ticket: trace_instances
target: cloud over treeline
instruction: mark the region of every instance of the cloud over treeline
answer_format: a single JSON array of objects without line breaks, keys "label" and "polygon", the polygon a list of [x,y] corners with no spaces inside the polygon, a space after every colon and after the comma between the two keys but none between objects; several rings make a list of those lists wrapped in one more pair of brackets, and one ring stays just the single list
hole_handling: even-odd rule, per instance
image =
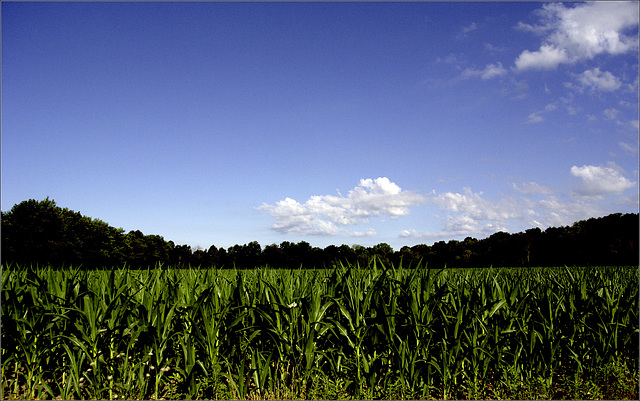
[{"label": "cloud over treeline", "polygon": [[439,211],[436,215],[442,225],[439,230],[424,230],[425,227],[412,227],[399,231],[399,237],[437,239],[471,236],[487,236],[498,231],[511,231],[512,226],[517,228],[536,226],[542,228],[569,224],[587,218],[601,216],[611,212],[603,204],[607,196],[617,197],[618,201],[633,202],[632,197],[624,197],[622,193],[638,185],[626,177],[624,171],[613,162],[606,166],[585,165],[581,167],[573,166],[568,173],[580,180],[568,191],[558,193],[547,186],[534,182],[511,183],[512,195],[503,195],[497,199],[488,198],[481,192],[475,192],[469,187],[464,187],[462,192],[432,192],[426,195],[402,189],[387,178],[364,179],[346,195],[312,195],[304,204],[288,197],[272,205],[264,203],[258,209],[268,212],[274,220],[272,229],[281,233],[293,233],[303,235],[335,235],[341,232],[347,232],[354,237],[376,236],[378,231],[369,227],[356,231],[347,231],[345,227],[368,223],[372,217],[381,216],[396,218],[409,215],[411,208],[423,204],[434,207]]}]

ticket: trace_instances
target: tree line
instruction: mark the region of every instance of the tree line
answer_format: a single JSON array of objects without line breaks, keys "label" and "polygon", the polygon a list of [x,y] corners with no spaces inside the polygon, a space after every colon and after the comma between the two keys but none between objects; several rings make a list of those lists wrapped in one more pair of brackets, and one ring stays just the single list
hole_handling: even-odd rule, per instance
[{"label": "tree line", "polygon": [[192,249],[189,245],[178,245],[158,235],[145,235],[138,230],[126,232],[121,228],[115,228],[102,221],[56,205],[55,201],[48,198],[42,201],[28,200],[15,205],[7,212],[2,212],[2,264],[48,264],[55,267],[80,265],[87,269],[117,267],[127,265],[133,268],[144,268],[159,265],[181,267],[193,266],[227,268],[250,268],[266,265],[279,268],[325,268],[339,262],[369,266],[372,260],[396,266],[415,266],[418,262],[435,268],[552,266],[573,265],[638,265],[639,256],[638,241],[640,224],[638,214],[615,214],[576,222],[572,226],[552,227],[543,230],[535,228],[514,234],[499,232],[480,240],[468,236],[464,241],[453,240],[437,242],[430,246],[422,244],[394,250],[384,242],[371,247],[340,245],[330,245],[323,249],[315,247],[304,241],[293,243],[288,241],[263,247],[256,241],[227,248]]}]

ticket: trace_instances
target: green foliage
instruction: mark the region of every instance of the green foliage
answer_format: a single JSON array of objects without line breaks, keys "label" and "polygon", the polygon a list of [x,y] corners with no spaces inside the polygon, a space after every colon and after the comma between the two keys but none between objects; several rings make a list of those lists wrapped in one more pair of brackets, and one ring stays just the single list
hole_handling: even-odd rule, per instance
[{"label": "green foliage", "polygon": [[2,398],[128,399],[275,398],[281,399],[394,398],[630,398],[638,399],[639,267],[601,267],[489,269],[430,269],[423,265],[403,266],[381,263],[379,259],[366,268],[342,262],[327,270],[233,269],[192,269],[178,268],[132,269],[128,267],[104,271],[24,265],[3,265],[2,275]]},{"label": "green foliage", "polygon": [[83,264],[89,266],[121,265],[124,261],[125,247],[122,229],[117,229],[100,220],[87,217],[68,209],[58,207],[54,201],[48,198],[42,201],[29,200],[13,206],[9,213],[2,213],[2,239],[3,261],[18,263],[47,264],[58,266]]}]

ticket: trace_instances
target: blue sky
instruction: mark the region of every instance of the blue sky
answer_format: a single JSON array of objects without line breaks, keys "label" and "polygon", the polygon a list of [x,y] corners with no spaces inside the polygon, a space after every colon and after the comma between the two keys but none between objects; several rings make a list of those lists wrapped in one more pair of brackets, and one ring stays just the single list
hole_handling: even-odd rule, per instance
[{"label": "blue sky", "polygon": [[427,2],[395,3],[143,3],[36,3],[2,2],[2,75],[1,200],[3,212],[22,200],[51,198],[63,206],[129,231],[136,230],[195,247],[224,247],[256,241],[263,245],[305,241],[315,246],[389,243],[393,248],[470,237],[483,238],[497,231],[519,232],[532,227],[545,228],[617,212],[638,212],[638,3]]}]

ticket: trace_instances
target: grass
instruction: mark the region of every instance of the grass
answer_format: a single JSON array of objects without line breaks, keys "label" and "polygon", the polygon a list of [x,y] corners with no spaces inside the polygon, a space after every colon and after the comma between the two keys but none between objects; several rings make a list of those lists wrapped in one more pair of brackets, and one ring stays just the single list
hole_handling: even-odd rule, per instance
[{"label": "grass", "polygon": [[373,264],[368,270],[338,263],[332,270],[285,270],[262,268],[252,270],[176,269],[161,266],[145,270],[83,271],[79,267],[56,270],[50,267],[2,266],[2,399],[527,399],[638,399],[638,267],[487,269],[433,270],[423,266],[406,268]]}]

